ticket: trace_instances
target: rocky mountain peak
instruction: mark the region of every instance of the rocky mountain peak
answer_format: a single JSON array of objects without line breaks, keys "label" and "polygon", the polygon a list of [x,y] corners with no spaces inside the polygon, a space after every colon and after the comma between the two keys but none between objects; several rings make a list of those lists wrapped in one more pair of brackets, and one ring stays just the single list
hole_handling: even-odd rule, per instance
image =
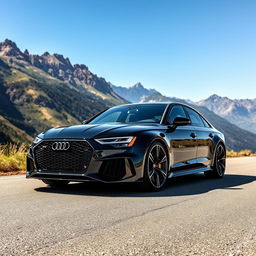
[{"label": "rocky mountain peak", "polygon": [[137,83],[130,88],[139,89],[144,89],[143,85],[139,82]]},{"label": "rocky mountain peak", "polygon": [[234,123],[240,127],[254,132],[256,133],[256,130],[255,125],[251,124],[256,122],[254,118],[256,113],[256,100],[252,99],[236,99],[234,100],[227,97],[222,97],[215,94],[207,98],[207,99],[197,102],[197,105],[206,107],[210,110],[219,115]]},{"label": "rocky mountain peak", "polygon": [[125,102],[125,100],[115,93],[112,88],[109,84],[104,78],[99,77],[91,72],[86,65],[82,64],[78,64],[72,65],[69,59],[65,57],[61,54],[56,53],[52,54],[46,51],[42,55],[30,54],[28,50],[21,52],[16,43],[8,39],[7,38],[4,42],[0,43],[0,56],[7,57],[11,57],[11,61],[15,63],[16,62],[24,61],[42,70],[52,76],[56,78],[69,83],[75,86],[79,87],[83,87],[83,89],[87,89],[88,87],[92,87],[97,90],[104,94],[108,95],[118,102]]},{"label": "rocky mountain peak", "polygon": [[7,39],[5,39],[5,41],[1,43],[0,44],[3,46],[7,46],[18,49],[17,45],[16,44],[16,43],[11,40]]},{"label": "rocky mountain peak", "polygon": [[154,93],[159,93],[154,89],[148,89],[143,86],[140,82],[139,82],[134,85],[130,87],[124,87],[112,85],[111,86],[115,92],[124,98],[131,102],[138,102],[142,101],[144,97],[150,95]]},{"label": "rocky mountain peak", "polygon": [[86,65],[82,64],[74,64],[74,67],[75,69],[88,70],[88,67]]},{"label": "rocky mountain peak", "polygon": [[0,43],[0,56],[16,57],[18,59],[23,59],[24,57],[24,55],[17,46],[16,43],[8,39],[4,40],[6,41]]},{"label": "rocky mountain peak", "polygon": [[29,52],[26,48],[24,52],[25,55],[29,55]]},{"label": "rocky mountain peak", "polygon": [[209,95],[208,99],[218,99],[222,97],[216,94],[214,94],[210,96]]},{"label": "rocky mountain peak", "polygon": [[44,56],[45,56],[45,57],[50,55],[48,51],[45,52],[41,55]]}]

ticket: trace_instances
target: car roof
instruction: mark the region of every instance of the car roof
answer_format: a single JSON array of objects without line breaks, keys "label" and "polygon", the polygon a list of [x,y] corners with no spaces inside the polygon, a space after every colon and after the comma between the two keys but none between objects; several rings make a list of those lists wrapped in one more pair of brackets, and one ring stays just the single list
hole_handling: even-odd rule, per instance
[{"label": "car roof", "polygon": [[168,105],[172,103],[173,102],[139,102],[137,103],[130,103],[119,105],[120,106],[126,106],[141,105]]},{"label": "car roof", "polygon": [[169,102],[146,102],[132,103],[124,104],[116,106],[114,107],[124,106],[143,105],[167,105],[165,106],[170,105],[178,104],[181,105],[191,107],[191,106],[185,104],[180,102],[171,101]]}]

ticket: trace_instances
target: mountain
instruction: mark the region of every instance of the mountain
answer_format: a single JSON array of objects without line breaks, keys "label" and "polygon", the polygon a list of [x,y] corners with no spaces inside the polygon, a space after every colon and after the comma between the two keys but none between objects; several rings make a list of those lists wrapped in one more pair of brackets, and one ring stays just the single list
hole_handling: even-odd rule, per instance
[{"label": "mountain", "polygon": [[[19,49],[15,43],[10,40],[6,40],[0,44],[0,143],[10,142],[19,143],[21,142],[30,143],[34,135],[52,127],[76,124],[109,107],[130,101],[134,102],[143,101],[178,101],[187,102],[184,100],[167,97],[153,89],[146,89],[139,83],[129,88],[115,86],[91,72],[85,64],[78,64],[72,65],[69,59],[59,54],[50,54],[47,52],[41,55],[31,55],[27,49],[23,52]],[[228,148],[236,150],[249,149],[256,151],[255,140],[256,142],[256,135],[240,128],[214,113],[214,112],[222,114],[225,109],[227,114],[228,106],[232,105],[232,115],[236,114],[241,117],[248,115],[253,120],[253,114],[255,109],[253,100],[243,100],[243,102],[236,102],[230,105],[230,100],[225,98],[226,105],[221,109],[218,107],[222,101],[215,96],[218,100],[212,98],[205,103],[199,102],[197,106],[192,105],[207,117],[214,125],[218,129],[226,134],[227,144]],[[211,107],[213,111],[205,107],[204,104]],[[239,117],[233,121],[239,123]]]},{"label": "mountain", "polygon": [[196,109],[201,113],[219,130],[225,134],[227,148],[230,150],[240,151],[242,149],[249,149],[256,152],[256,134],[250,132],[242,129],[216,114],[212,111],[205,107],[192,104],[184,100],[176,98],[172,98],[164,96],[159,93],[155,93],[150,95],[143,98],[143,102],[170,102],[168,101],[175,102],[179,102],[184,103],[191,106]]},{"label": "mountain", "polygon": [[113,90],[119,95],[129,101],[134,103],[139,102],[141,101],[143,97],[150,95],[156,92],[156,90],[152,89],[145,89],[141,83],[136,83],[136,84],[130,87],[128,87],[116,86],[111,84]]},{"label": "mountain", "polygon": [[249,131],[256,133],[256,99],[237,99],[233,100],[226,97],[222,97],[215,94],[204,100],[197,102],[197,106],[204,106],[215,113],[235,124],[240,127]]},{"label": "mountain", "polygon": [[76,124],[109,107],[127,102],[113,91],[110,85],[105,80],[91,73],[85,65],[72,65],[67,58],[56,54],[50,55],[46,53],[42,55],[30,55],[27,50],[23,52],[17,47],[15,43],[9,40],[5,40],[0,46],[0,143],[9,142],[21,142],[30,143],[35,134],[39,133],[51,127]]},{"label": "mountain", "polygon": [[99,77],[91,72],[86,65],[82,64],[78,64],[72,65],[69,59],[60,54],[55,53],[51,55],[47,52],[41,55],[37,55],[29,54],[28,49],[23,52],[17,47],[16,43],[10,40],[6,39],[4,42],[0,43],[0,56],[5,57],[11,65],[14,61],[17,65],[19,63],[23,64],[25,63],[35,67],[47,73],[51,76],[60,80],[66,82],[75,87],[79,88],[83,88],[100,97],[105,100],[112,102],[114,104],[118,104],[127,102],[117,94],[113,90],[109,83],[103,78]]}]

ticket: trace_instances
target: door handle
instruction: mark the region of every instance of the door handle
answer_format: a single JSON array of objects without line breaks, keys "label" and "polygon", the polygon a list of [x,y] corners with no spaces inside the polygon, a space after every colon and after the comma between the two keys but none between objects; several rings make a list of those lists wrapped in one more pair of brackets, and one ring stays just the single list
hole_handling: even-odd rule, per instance
[{"label": "door handle", "polygon": [[189,135],[193,138],[196,138],[198,136],[193,132]]},{"label": "door handle", "polygon": [[213,138],[214,137],[212,133],[210,133],[209,136],[211,138]]}]

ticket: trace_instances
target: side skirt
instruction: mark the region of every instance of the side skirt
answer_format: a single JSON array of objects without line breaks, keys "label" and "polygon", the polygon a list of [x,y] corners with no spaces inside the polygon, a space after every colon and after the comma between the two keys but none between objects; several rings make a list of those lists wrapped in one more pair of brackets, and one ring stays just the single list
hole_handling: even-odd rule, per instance
[{"label": "side skirt", "polygon": [[202,172],[211,171],[211,169],[207,167],[202,167],[204,168],[192,169],[183,171],[175,172],[171,172],[168,177],[169,178],[183,176],[193,174]]}]

